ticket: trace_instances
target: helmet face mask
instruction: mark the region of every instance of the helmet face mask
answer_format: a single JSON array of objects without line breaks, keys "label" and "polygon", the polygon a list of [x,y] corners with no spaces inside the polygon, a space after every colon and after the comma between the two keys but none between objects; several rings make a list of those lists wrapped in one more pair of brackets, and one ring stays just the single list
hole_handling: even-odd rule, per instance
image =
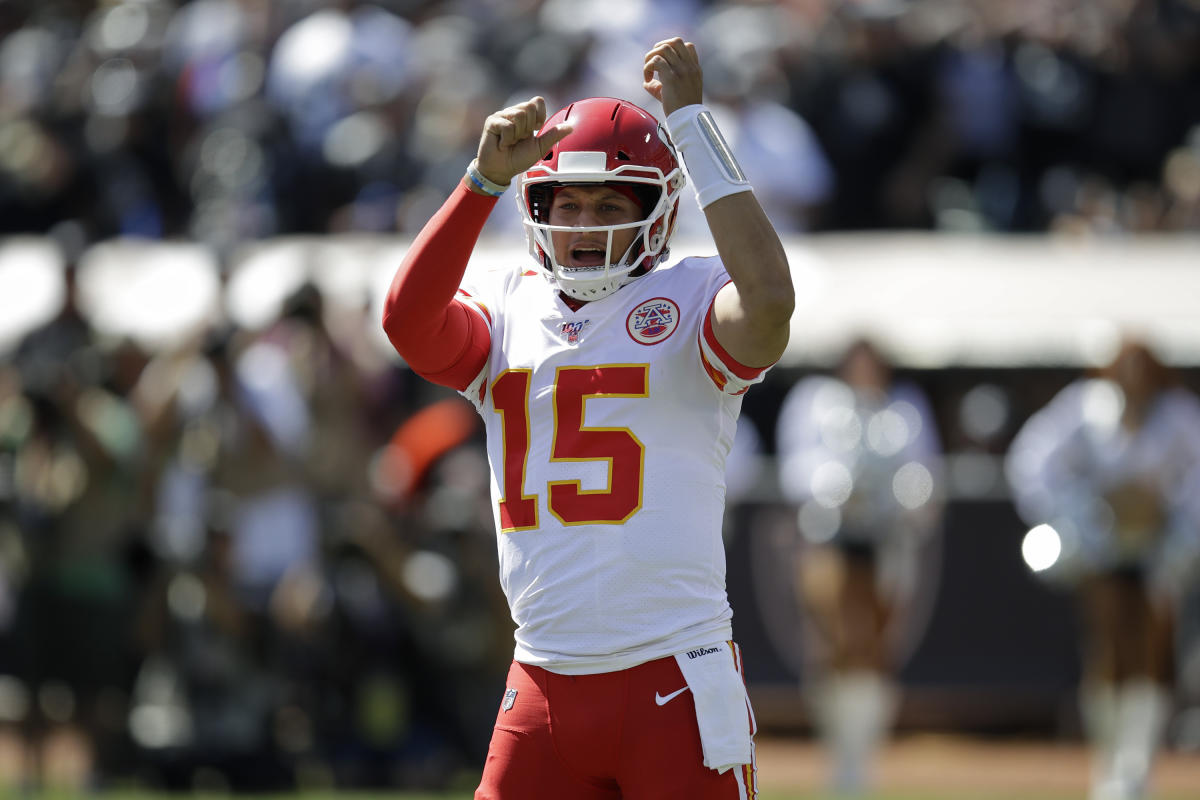
[{"label": "helmet face mask", "polygon": [[[572,104],[548,119],[545,128],[569,119],[575,129],[547,155],[519,177],[517,197],[531,255],[544,267],[549,282],[569,297],[586,301],[602,298],[651,269],[667,257],[669,240],[674,228],[684,176],[664,128],[647,112],[628,102],[610,98],[593,98]],[[642,199],[644,218],[623,224],[582,227],[550,224],[550,209],[555,187],[571,184],[592,186],[615,183],[630,188]],[[594,232],[603,234],[605,253],[602,263],[594,266],[573,266],[557,262],[553,239],[556,232]],[[633,229],[637,235],[624,253],[613,253],[615,233]]]}]

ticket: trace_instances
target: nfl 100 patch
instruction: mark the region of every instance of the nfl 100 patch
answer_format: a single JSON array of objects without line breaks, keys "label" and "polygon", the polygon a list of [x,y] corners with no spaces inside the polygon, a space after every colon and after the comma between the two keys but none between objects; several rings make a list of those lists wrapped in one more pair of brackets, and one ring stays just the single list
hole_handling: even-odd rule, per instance
[{"label": "nfl 100 patch", "polygon": [[590,323],[590,319],[570,321],[561,322],[559,330],[569,344],[577,344],[583,331]]}]

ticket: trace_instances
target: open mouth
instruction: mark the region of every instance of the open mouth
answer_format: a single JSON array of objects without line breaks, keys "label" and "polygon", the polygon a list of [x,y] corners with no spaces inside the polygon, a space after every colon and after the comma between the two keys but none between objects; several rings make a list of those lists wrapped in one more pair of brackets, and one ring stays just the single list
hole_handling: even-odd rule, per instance
[{"label": "open mouth", "polygon": [[606,258],[606,250],[602,246],[586,244],[580,244],[570,249],[570,266],[582,268],[595,267],[604,267]]}]

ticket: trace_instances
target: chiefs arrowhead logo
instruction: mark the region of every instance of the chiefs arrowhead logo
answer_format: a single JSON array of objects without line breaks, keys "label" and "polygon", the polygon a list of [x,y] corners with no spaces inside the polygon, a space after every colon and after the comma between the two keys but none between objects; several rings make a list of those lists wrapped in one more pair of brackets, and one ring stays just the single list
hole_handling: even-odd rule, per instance
[{"label": "chiefs arrowhead logo", "polygon": [[632,339],[639,344],[650,345],[660,343],[670,337],[678,325],[680,317],[680,309],[674,301],[660,297],[643,302],[632,310],[627,319],[627,331]]}]

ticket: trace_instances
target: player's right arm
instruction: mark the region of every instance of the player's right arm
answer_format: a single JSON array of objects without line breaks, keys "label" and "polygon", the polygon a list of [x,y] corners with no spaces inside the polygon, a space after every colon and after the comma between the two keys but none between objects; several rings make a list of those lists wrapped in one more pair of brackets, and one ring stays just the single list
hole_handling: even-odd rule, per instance
[{"label": "player's right arm", "polygon": [[394,347],[415,372],[434,382],[463,391],[484,367],[490,347],[490,334],[486,321],[455,297],[472,251],[499,194],[488,190],[488,183],[502,188],[541,157],[571,129],[565,124],[536,136],[547,115],[543,98],[538,97],[497,112],[486,119],[476,161],[463,181],[417,236],[393,278],[384,303],[383,327]]}]

